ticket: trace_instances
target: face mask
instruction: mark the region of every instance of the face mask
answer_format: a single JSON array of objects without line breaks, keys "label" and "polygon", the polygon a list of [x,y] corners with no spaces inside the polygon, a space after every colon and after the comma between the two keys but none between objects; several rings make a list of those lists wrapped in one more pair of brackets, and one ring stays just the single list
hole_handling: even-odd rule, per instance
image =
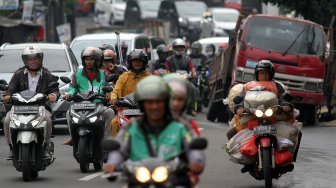
[{"label": "face mask", "polygon": [[208,56],[212,56],[213,54],[213,52],[211,51],[206,51],[206,55]]}]

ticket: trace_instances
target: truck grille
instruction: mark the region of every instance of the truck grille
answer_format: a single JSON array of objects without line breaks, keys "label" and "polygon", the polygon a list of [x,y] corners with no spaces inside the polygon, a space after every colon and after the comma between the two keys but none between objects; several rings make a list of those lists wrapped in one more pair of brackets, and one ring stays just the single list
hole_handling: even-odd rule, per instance
[{"label": "truck grille", "polygon": [[273,78],[277,81],[278,81],[282,83],[286,86],[288,90],[291,90],[304,91],[304,86],[305,82],[301,81],[287,79],[285,78],[280,78],[277,77]]}]

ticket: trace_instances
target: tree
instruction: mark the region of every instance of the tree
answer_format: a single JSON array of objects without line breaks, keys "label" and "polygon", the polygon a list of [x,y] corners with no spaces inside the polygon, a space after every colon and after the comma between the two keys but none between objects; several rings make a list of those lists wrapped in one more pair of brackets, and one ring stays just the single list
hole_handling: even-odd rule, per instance
[{"label": "tree", "polygon": [[334,0],[261,0],[265,3],[268,3],[277,4],[292,11],[296,11],[294,12],[298,15],[302,15],[305,19],[315,22],[324,26],[329,26],[333,15],[335,15],[336,17],[336,1]]}]

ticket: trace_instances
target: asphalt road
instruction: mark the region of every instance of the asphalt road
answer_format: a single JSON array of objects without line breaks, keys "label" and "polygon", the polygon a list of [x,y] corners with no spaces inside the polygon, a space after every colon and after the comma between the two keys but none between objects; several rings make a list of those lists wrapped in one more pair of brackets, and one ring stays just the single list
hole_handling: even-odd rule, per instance
[{"label": "asphalt road", "polygon": [[[39,178],[30,182],[23,182],[21,178],[21,173],[17,172],[9,161],[4,161],[8,151],[8,147],[5,143],[4,136],[0,136],[0,138],[3,143],[0,147],[0,187],[18,187],[23,186],[26,188],[56,188],[62,187],[67,188],[86,188],[98,187],[102,188],[107,187],[121,187],[124,183],[120,180],[113,183],[108,182],[100,177],[101,172],[91,171],[86,174],[81,173],[78,165],[72,156],[72,147],[62,145],[63,141],[68,138],[66,126],[61,125],[56,128],[56,136],[53,140],[55,144],[55,151],[56,161],[44,171],[40,172]],[[290,187],[297,188],[336,188],[336,148],[335,141],[336,127],[330,126],[314,126],[312,127],[304,127],[301,149],[293,172],[286,174],[279,179],[273,181],[275,188],[286,188]],[[227,129],[227,124],[208,122],[205,118],[205,114],[199,114],[198,121],[202,129],[202,135],[206,137],[209,141],[209,147],[207,150],[207,166],[204,173],[201,178],[201,182],[199,187],[210,188],[226,187],[229,188],[244,188],[242,187],[256,188],[263,187],[263,182],[256,180],[247,174],[240,174],[241,166],[231,162],[222,147],[227,141],[225,134]]]}]

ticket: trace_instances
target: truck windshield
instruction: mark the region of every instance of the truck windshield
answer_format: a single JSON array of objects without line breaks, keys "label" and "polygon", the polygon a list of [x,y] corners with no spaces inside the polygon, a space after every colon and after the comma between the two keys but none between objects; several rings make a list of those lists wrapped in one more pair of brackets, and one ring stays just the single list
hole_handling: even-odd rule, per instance
[{"label": "truck windshield", "polygon": [[324,33],[321,27],[317,25],[282,19],[277,19],[265,17],[253,17],[249,25],[245,41],[246,45],[253,47],[268,50],[279,52],[286,54],[318,55],[319,56],[323,55],[324,47],[323,37]]}]

